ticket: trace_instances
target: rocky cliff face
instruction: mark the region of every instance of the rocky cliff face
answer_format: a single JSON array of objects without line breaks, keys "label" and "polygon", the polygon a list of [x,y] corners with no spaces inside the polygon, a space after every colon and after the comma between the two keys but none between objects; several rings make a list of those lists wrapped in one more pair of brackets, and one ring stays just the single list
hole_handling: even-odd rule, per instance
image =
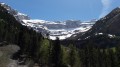
[{"label": "rocky cliff face", "polygon": [[96,22],[94,21],[81,22],[80,20],[75,21],[75,20],[60,21],[53,21],[55,22],[51,21],[39,20],[23,20],[24,24],[25,25],[29,27],[35,28],[33,29],[39,32],[42,32],[43,34],[44,35],[49,34],[50,35],[50,39],[54,39],[53,40],[57,37],[59,37],[61,39],[65,39],[73,35],[74,34],[81,33],[85,32],[91,28],[91,26]]}]

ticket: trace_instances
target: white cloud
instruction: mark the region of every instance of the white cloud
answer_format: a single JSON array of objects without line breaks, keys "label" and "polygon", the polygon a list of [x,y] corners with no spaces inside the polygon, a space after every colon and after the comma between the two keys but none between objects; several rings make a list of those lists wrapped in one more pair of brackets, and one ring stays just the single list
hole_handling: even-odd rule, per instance
[{"label": "white cloud", "polygon": [[109,11],[109,9],[111,5],[111,0],[101,0],[101,2],[103,6],[102,11],[99,17],[100,18],[104,17]]}]

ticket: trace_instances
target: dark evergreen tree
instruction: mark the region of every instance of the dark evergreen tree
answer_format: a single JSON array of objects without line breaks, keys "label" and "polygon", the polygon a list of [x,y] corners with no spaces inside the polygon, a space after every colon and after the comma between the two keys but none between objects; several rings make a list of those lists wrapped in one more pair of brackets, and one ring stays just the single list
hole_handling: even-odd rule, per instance
[{"label": "dark evergreen tree", "polygon": [[117,63],[117,67],[120,67],[120,47],[118,47],[120,46],[116,47],[116,51]]},{"label": "dark evergreen tree", "polygon": [[72,45],[72,43],[69,47],[68,62],[68,64],[72,67],[73,67],[77,66],[77,62],[79,62],[78,59],[79,61],[77,53],[75,46]]},{"label": "dark evergreen tree", "polygon": [[111,66],[112,67],[117,67],[117,58],[115,53],[117,53],[112,50],[114,49],[110,49],[108,50],[109,56],[110,61],[109,59]]},{"label": "dark evergreen tree", "polygon": [[60,42],[58,37],[54,42],[52,46],[51,55],[51,61],[52,67],[62,67],[62,55]]}]

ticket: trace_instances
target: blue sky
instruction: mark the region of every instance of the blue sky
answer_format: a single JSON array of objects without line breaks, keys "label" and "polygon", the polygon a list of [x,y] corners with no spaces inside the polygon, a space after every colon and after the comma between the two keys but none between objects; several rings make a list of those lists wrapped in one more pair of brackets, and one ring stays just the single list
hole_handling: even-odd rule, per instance
[{"label": "blue sky", "polygon": [[69,19],[76,20],[80,20],[85,21],[93,19],[97,19],[102,17],[106,15],[108,13],[113,9],[119,6],[120,6],[120,0],[1,0],[1,2],[5,2],[6,3],[15,9],[17,9],[17,10],[30,16],[32,20],[33,19],[39,19],[53,21],[58,21],[71,20]]}]

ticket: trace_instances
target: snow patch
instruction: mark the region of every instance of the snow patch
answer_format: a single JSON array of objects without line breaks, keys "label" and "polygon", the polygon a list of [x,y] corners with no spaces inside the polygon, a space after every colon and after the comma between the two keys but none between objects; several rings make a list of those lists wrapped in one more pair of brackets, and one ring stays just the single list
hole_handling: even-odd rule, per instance
[{"label": "snow patch", "polygon": [[18,12],[17,16],[18,15],[22,15],[26,16],[28,15]]},{"label": "snow patch", "polygon": [[97,33],[94,35],[103,35],[103,33]]},{"label": "snow patch", "polygon": [[55,40],[56,40],[57,37],[61,40],[63,40],[73,35],[71,34],[67,34],[69,35],[64,35],[58,36],[49,36],[50,39]]},{"label": "snow patch", "polygon": [[114,35],[109,34],[107,35],[111,38],[117,37]]},{"label": "snow patch", "polygon": [[0,3],[1,5],[5,5],[5,3]]}]

